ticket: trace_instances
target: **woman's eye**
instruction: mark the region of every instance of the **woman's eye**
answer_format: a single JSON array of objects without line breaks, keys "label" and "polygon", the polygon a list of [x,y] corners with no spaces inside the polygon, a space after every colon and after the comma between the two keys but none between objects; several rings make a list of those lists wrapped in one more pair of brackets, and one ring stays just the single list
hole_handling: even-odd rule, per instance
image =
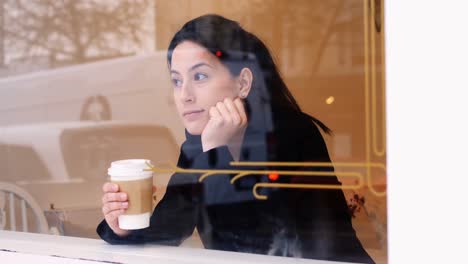
[{"label": "woman's eye", "polygon": [[172,81],[175,87],[180,87],[182,85],[182,81],[181,81],[178,79],[172,79]]},{"label": "woman's eye", "polygon": [[208,76],[206,74],[200,73],[196,73],[194,77],[194,78],[196,81],[200,81],[206,79]]}]

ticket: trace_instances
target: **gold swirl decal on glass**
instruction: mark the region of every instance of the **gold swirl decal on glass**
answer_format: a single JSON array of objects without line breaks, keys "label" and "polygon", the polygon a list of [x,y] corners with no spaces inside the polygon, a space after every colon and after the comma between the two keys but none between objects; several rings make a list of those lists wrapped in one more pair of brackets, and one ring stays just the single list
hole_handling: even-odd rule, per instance
[{"label": "gold swirl decal on glass", "polygon": [[[357,172],[345,172],[323,171],[291,170],[221,170],[185,169],[177,167],[165,168],[158,168],[148,163],[148,170],[157,173],[173,173],[202,174],[199,178],[199,182],[203,182],[206,178],[218,175],[224,175],[228,174],[235,175],[229,183],[233,184],[241,178],[253,175],[259,175],[278,174],[282,176],[325,177],[344,177],[355,178],[355,183],[351,184],[304,184],[286,183],[264,182],[258,183],[254,185],[252,191],[254,196],[258,199],[263,200],[267,199],[267,196],[258,194],[257,188],[278,188],[301,189],[336,189],[347,190],[351,189],[356,190],[362,188],[365,184],[363,173]],[[267,166],[290,167],[304,168],[305,167],[321,167],[376,168],[382,169],[385,173],[386,169],[383,164],[373,163],[335,163],[313,162],[231,162],[230,165],[234,167],[239,166],[247,167],[250,166]],[[377,196],[382,196],[387,193],[377,191],[373,186],[371,177],[368,174],[367,183],[371,192]]]}]

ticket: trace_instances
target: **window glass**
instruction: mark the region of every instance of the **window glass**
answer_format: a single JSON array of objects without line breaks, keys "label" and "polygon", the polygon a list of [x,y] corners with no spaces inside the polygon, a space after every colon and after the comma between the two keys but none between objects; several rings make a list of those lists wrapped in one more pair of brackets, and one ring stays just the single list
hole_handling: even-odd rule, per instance
[{"label": "window glass", "polygon": [[[387,263],[385,74],[383,0],[321,1],[216,0],[196,1],[183,0],[93,1],[22,1],[4,0],[0,8],[0,181],[18,186],[31,195],[46,218],[51,232],[59,235],[103,239],[111,243],[151,243],[292,257],[355,262]],[[155,191],[152,198],[150,227],[131,231],[114,228],[116,223],[102,214],[117,210],[103,203],[103,185],[111,180],[108,170],[112,161],[143,158],[151,161]],[[8,196],[0,190],[0,211],[8,213]],[[0,218],[0,228],[13,229],[10,222]],[[112,201],[119,209],[125,201]],[[19,221],[15,230],[22,230]],[[40,232],[30,227],[29,232]]]}]

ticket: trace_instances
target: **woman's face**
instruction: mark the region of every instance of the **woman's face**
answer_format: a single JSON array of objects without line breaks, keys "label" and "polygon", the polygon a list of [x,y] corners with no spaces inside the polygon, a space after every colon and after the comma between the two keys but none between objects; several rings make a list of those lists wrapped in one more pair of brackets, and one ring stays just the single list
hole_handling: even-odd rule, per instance
[{"label": "woman's face", "polygon": [[240,88],[238,82],[216,56],[203,47],[193,42],[185,41],[176,46],[173,52],[171,66],[170,70],[173,87],[174,97],[179,116],[188,132],[193,135],[201,135],[202,132],[209,120],[209,112],[210,108],[226,98],[233,99],[238,96]]}]

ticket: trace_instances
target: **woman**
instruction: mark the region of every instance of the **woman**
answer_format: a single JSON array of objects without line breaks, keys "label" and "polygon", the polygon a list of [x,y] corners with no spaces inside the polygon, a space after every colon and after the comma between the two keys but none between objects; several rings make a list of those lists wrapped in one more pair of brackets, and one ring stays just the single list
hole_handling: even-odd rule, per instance
[{"label": "woman", "polygon": [[[177,109],[186,129],[186,140],[182,146],[178,164],[180,168],[214,169],[219,170],[229,169],[240,170],[248,168],[229,165],[233,161],[297,161],[331,162],[327,149],[318,127],[330,134],[329,129],[318,120],[303,113],[285,85],[266,46],[255,36],[241,28],[238,23],[216,15],[206,15],[188,22],[174,36],[169,46],[167,59],[173,85]],[[154,210],[149,228],[133,231],[119,230],[117,217],[128,207],[126,194],[119,192],[117,184],[104,184],[103,209],[105,220],[98,226],[97,233],[106,241],[113,244],[154,242],[169,245],[179,245],[197,229],[205,248],[274,255],[343,261],[374,263],[355,235],[345,199],[341,190],[312,189],[258,188],[258,194],[267,196],[267,200],[257,199],[252,192],[254,185],[261,182],[326,184],[341,185],[336,177],[311,177],[283,175],[254,175],[243,177],[231,184],[232,175],[217,174],[199,182],[199,174],[175,173],[170,179],[165,196]],[[256,166],[248,170],[280,170],[285,168]],[[314,168],[314,170],[330,172],[332,167]]]}]

